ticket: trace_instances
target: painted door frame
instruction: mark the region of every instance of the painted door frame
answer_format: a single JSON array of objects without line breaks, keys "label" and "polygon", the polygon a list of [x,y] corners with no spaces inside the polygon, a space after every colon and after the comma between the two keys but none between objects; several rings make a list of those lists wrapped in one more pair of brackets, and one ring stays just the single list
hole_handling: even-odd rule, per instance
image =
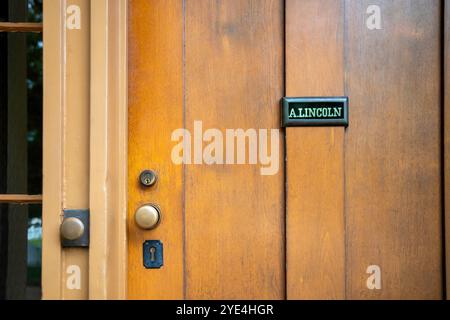
[{"label": "painted door frame", "polygon": [[[127,0],[44,0],[44,155],[43,170],[44,174],[43,189],[43,258],[42,281],[44,299],[126,299],[127,257],[126,220],[127,200]],[[91,244],[89,249],[69,250],[60,248],[59,229],[62,218],[62,210],[67,207],[68,187],[91,209]],[[450,290],[450,134],[449,64],[445,64],[444,136],[445,196],[447,291]],[[69,36],[66,26],[67,8],[74,3],[82,8],[82,16],[87,13],[87,25],[78,30],[85,35],[81,41]],[[86,268],[82,274],[87,277],[82,287],[74,294],[66,289],[67,265],[77,262]],[[67,174],[67,168],[87,160],[89,170],[82,175],[83,185],[75,184]],[[449,57],[450,31],[450,1],[445,0],[445,57]],[[88,58],[82,61],[70,56],[68,49],[71,45],[78,46],[81,42]],[[78,100],[73,94],[74,88],[87,97],[87,102],[78,110],[70,107],[70,101]],[[72,137],[83,132],[88,132],[82,150],[70,143]],[[82,71],[76,76],[68,76],[67,71],[68,66]],[[80,119],[80,113],[88,111],[89,117]],[[77,155],[69,158],[68,153]]]}]

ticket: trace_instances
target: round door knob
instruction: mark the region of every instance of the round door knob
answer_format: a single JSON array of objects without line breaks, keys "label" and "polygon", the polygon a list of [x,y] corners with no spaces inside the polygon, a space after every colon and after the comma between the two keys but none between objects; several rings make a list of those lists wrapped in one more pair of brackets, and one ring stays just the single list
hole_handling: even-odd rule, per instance
[{"label": "round door knob", "polygon": [[62,223],[60,229],[61,236],[65,239],[70,240],[75,240],[79,239],[83,235],[85,228],[84,224],[83,223],[80,219],[73,217],[68,217],[70,218],[65,218]]},{"label": "round door knob", "polygon": [[136,223],[140,228],[148,230],[156,227],[160,221],[160,212],[159,208],[154,205],[145,205],[141,207],[135,212],[135,221]]}]

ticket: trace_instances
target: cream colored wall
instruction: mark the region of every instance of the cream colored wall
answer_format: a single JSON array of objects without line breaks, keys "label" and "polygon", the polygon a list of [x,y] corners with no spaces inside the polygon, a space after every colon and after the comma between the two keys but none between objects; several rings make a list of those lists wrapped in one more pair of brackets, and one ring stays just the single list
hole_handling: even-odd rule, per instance
[{"label": "cream colored wall", "polygon": [[[43,208],[43,271],[42,278],[44,299],[125,299],[126,257],[126,131],[126,0],[44,0],[44,157]],[[61,249],[59,238],[59,227],[64,209],[83,209],[90,208],[91,218],[91,248]],[[67,8],[72,5],[79,6],[81,14],[81,29],[67,29]],[[81,268],[81,288],[67,287],[67,268],[74,265]]]}]

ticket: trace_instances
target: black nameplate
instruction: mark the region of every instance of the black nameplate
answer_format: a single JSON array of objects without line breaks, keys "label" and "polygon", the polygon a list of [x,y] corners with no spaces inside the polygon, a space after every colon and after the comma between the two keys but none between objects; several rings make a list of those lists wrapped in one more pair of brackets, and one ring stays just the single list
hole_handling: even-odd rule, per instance
[{"label": "black nameplate", "polygon": [[283,127],[308,126],[348,126],[348,97],[320,97],[314,98],[310,97],[306,98],[290,98],[284,97],[282,103],[282,123]]}]

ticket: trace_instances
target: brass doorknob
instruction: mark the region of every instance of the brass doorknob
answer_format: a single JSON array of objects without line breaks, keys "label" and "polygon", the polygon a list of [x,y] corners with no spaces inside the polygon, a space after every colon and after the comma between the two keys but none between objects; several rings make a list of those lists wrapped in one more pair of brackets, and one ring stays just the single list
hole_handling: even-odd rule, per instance
[{"label": "brass doorknob", "polygon": [[143,229],[148,230],[152,229],[156,227],[160,221],[160,211],[158,207],[154,205],[145,205],[136,210],[135,215],[135,221],[138,226]]},{"label": "brass doorknob", "polygon": [[60,233],[63,238],[67,240],[71,240],[71,241],[79,239],[83,234],[85,230],[85,227],[83,223],[80,219],[74,217],[70,217],[64,219],[60,227]]}]

